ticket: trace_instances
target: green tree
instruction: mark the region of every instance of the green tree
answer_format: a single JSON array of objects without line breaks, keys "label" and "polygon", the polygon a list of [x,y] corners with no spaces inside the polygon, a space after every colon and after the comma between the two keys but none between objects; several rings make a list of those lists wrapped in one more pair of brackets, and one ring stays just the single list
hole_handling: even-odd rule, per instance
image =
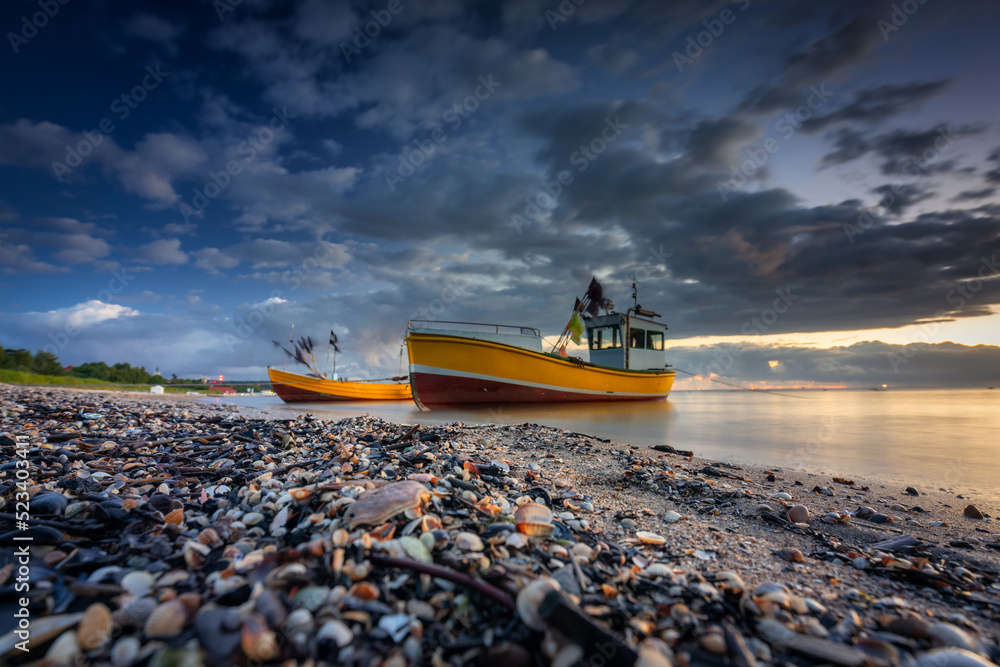
[{"label": "green tree", "polygon": [[55,354],[45,351],[37,351],[32,360],[32,367],[35,372],[44,375],[62,375],[64,372],[63,368]]},{"label": "green tree", "polygon": [[30,371],[33,359],[30,351],[23,349],[9,349],[4,351],[4,356],[2,364],[2,368]]}]

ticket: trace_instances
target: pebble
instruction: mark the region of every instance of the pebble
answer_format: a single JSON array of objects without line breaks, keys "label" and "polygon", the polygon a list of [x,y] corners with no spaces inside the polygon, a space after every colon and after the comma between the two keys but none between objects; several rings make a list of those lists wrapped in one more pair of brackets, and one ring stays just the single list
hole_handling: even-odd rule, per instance
[{"label": "pebble", "polygon": [[975,519],[984,519],[983,513],[975,505],[969,504],[964,510],[963,514],[967,517]]}]

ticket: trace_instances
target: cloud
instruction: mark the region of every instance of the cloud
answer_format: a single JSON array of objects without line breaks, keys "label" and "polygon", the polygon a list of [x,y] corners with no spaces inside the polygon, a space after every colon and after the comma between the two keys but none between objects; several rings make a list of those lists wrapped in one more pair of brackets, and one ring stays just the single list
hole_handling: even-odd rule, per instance
[{"label": "cloud", "polygon": [[964,190],[950,200],[958,202],[989,198],[996,194],[998,188],[992,187],[985,188],[974,190]]},{"label": "cloud", "polygon": [[872,153],[881,162],[880,170],[883,175],[925,176],[955,170],[956,159],[946,159],[946,155],[954,150],[953,145],[961,139],[982,134],[985,128],[970,126],[955,127],[945,124],[925,130],[898,130],[867,136],[859,131],[843,128],[830,135],[834,142],[834,150],[821,158],[820,165],[824,167],[844,164]]},{"label": "cloud", "polygon": [[48,254],[48,259],[61,265],[72,264],[96,263],[111,253],[111,245],[100,236],[107,236],[110,232],[100,228],[94,223],[84,223],[71,218],[37,218],[32,221],[32,228],[12,227],[2,230],[6,240],[12,244],[25,244],[21,246],[12,246],[5,255],[5,264],[30,272],[51,272],[56,270],[55,266],[34,260],[34,253],[44,248],[54,249]]},{"label": "cloud", "polygon": [[[720,344],[697,347],[673,347],[667,352],[678,367],[706,378],[713,374],[717,380],[762,386],[760,381],[785,388],[800,386],[811,387],[828,386],[866,389],[887,384],[892,388],[979,387],[994,386],[997,382],[996,368],[1000,367],[1000,347],[987,345],[968,346],[951,343],[914,343],[907,345],[896,345],[879,342],[862,342],[847,347],[817,348],[762,344]],[[684,379],[688,388],[723,388],[706,379],[690,380]],[[776,376],[770,364],[778,361],[782,374]]]},{"label": "cloud", "polygon": [[832,76],[867,61],[870,57],[879,38],[878,31],[872,29],[874,22],[870,16],[855,16],[842,25],[812,42],[806,47],[792,54],[787,58],[781,73],[776,77],[774,82],[757,84],[740,102],[738,110],[746,113],[765,114],[801,104],[810,86],[828,82]]},{"label": "cloud", "polygon": [[188,254],[181,250],[180,251],[181,241],[175,237],[171,239],[161,239],[141,246],[137,249],[136,258],[142,261],[157,265],[176,264],[182,264],[187,263],[189,259]]},{"label": "cloud", "polygon": [[923,102],[944,92],[951,82],[949,79],[928,82],[899,85],[890,84],[855,91],[851,102],[823,116],[817,116],[803,122],[803,131],[814,132],[825,129],[834,124],[850,122],[873,124],[886,120],[906,111],[918,109]]}]

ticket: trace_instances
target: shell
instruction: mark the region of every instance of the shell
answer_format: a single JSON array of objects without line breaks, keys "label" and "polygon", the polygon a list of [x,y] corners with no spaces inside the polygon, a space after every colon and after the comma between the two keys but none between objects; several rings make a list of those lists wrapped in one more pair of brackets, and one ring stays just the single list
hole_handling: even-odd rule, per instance
[{"label": "shell", "polygon": [[199,569],[205,565],[207,557],[211,552],[211,548],[199,541],[193,540],[188,540],[184,545],[183,550],[184,560],[190,569]]},{"label": "shell", "polygon": [[242,625],[240,644],[244,653],[250,660],[264,662],[272,660],[278,655],[279,649],[277,638],[274,632],[268,629],[267,623],[263,616],[257,613],[251,613]]},{"label": "shell", "polygon": [[550,535],[554,530],[553,515],[550,509],[544,505],[532,502],[528,502],[519,506],[514,514],[515,524],[518,531],[532,537],[544,537]]},{"label": "shell", "polygon": [[183,521],[184,517],[183,508],[177,508],[168,512],[164,517],[165,524],[180,525]]},{"label": "shell", "polygon": [[337,647],[342,648],[348,645],[353,641],[354,635],[352,631],[346,624],[339,620],[331,620],[324,623],[317,633],[317,639],[321,641],[326,640],[332,641]]},{"label": "shell", "polygon": [[198,538],[198,542],[209,547],[215,548],[220,546],[224,543],[217,531],[212,528],[206,528],[199,532]]},{"label": "shell", "polygon": [[775,555],[784,560],[795,563],[801,563],[805,562],[805,557],[799,549],[795,548],[783,548],[776,551]]},{"label": "shell", "polygon": [[516,604],[518,615],[527,626],[538,631],[544,631],[548,623],[539,615],[539,608],[542,601],[549,592],[561,589],[560,584],[554,579],[545,577],[538,579],[522,589],[517,596]]},{"label": "shell", "polygon": [[110,652],[110,658],[114,667],[129,667],[133,664],[137,657],[141,647],[141,642],[137,637],[131,636],[127,636],[117,641],[112,648]]},{"label": "shell", "polygon": [[121,587],[128,593],[136,597],[142,597],[148,595],[153,591],[155,583],[155,578],[147,572],[143,571],[132,571],[125,575],[120,582]]},{"label": "shell", "polygon": [[463,532],[458,534],[455,540],[455,544],[457,548],[463,551],[467,551],[478,552],[484,550],[484,544],[481,538],[476,534],[468,532]]},{"label": "shell", "polygon": [[810,516],[809,510],[803,505],[794,505],[788,509],[786,515],[789,521],[796,523],[808,523]]},{"label": "shell", "polygon": [[916,667],[995,667],[993,663],[985,658],[965,649],[953,648],[941,648],[924,653],[917,659]]},{"label": "shell", "polygon": [[392,517],[407,510],[420,508],[425,498],[429,496],[429,491],[423,484],[410,480],[406,480],[389,484],[373,491],[366,492],[355,502],[350,505],[345,514],[345,518],[349,520],[349,526],[352,530],[359,525],[380,525]]},{"label": "shell", "polygon": [[662,545],[666,543],[665,537],[655,533],[644,531],[636,531],[636,537],[643,543],[653,545]]},{"label": "shell", "polygon": [[103,646],[110,638],[113,622],[110,609],[102,603],[95,603],[86,609],[77,629],[77,642],[82,650],[87,651]]},{"label": "shell", "polygon": [[183,604],[177,600],[170,600],[157,606],[149,616],[144,626],[144,633],[151,638],[167,638],[177,636],[183,628],[187,620],[187,611]]},{"label": "shell", "polygon": [[82,654],[75,631],[69,631],[59,636],[51,645],[45,655],[45,659],[53,665],[71,665],[75,664]]}]

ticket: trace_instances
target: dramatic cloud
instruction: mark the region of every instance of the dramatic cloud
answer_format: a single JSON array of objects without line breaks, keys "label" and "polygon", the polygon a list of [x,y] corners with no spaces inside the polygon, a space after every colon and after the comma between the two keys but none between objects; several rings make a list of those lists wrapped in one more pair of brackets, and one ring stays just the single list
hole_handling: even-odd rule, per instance
[{"label": "dramatic cloud", "polygon": [[[887,40],[877,26],[892,8],[860,2],[589,0],[585,3],[515,0],[496,6],[452,0],[405,1],[385,18],[386,3],[246,0],[219,18],[214,8],[157,3],[140,8],[114,0],[81,8],[73,21],[53,20],[5,68],[5,104],[0,117],[0,261],[4,345],[39,348],[79,304],[125,309],[74,336],[59,353],[68,364],[99,358],[157,365],[181,375],[219,374],[261,377],[289,327],[317,337],[335,326],[342,334],[344,374],[373,378],[399,372],[401,339],[408,319],[516,322],[559,334],[574,300],[596,274],[619,304],[629,304],[634,281],[642,304],[664,313],[674,337],[814,334],[864,340],[864,330],[941,325],[929,345],[949,340],[1000,342],[990,328],[1000,309],[1000,200],[1000,134],[987,93],[995,87],[988,64],[1000,57],[990,5],[926,4]],[[887,350],[865,347],[750,349],[724,375],[734,381],[873,382]],[[993,358],[977,348],[931,346],[899,368],[899,382],[921,383],[909,370],[942,358],[979,381],[965,359],[984,365]],[[722,349],[678,350],[695,367]],[[63,56],[58,67],[37,55],[55,43]]]}]

